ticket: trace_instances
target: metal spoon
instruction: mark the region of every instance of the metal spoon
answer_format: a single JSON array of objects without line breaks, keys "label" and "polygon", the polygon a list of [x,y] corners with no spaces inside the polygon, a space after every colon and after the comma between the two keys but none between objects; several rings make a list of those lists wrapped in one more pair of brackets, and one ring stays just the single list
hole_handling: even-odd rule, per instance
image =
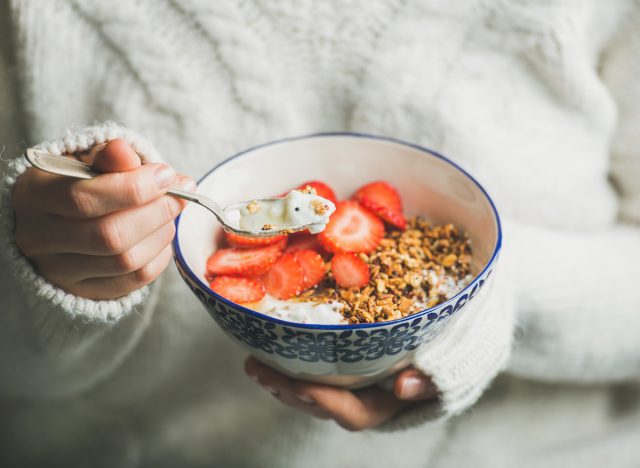
[{"label": "metal spoon", "polygon": [[[44,171],[60,175],[82,179],[91,179],[101,174],[91,166],[77,160],[49,153],[30,147],[26,152],[26,157],[33,166]],[[203,195],[184,191],[176,188],[169,188],[166,193],[179,198],[199,204],[210,211],[217,219],[225,230],[245,237],[271,237],[282,234],[305,230],[313,226],[313,224],[309,224],[294,226],[279,226],[279,228],[257,233],[240,229],[231,225],[229,220],[225,216],[224,210],[219,205],[209,198]],[[254,201],[261,202],[267,202],[275,199],[268,198]]]}]

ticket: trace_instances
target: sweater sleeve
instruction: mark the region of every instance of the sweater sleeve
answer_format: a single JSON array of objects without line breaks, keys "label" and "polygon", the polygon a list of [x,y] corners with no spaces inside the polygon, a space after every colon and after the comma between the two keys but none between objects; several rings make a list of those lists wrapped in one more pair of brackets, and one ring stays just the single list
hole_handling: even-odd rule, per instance
[{"label": "sweater sleeve", "polygon": [[608,229],[589,233],[560,232],[544,228],[512,224],[506,229],[518,250],[511,260],[517,271],[516,279],[518,328],[516,342],[509,368],[510,372],[520,376],[540,380],[582,383],[621,381],[640,377],[640,345],[638,341],[640,326],[640,298],[637,287],[640,276],[640,227],[622,224]]},{"label": "sweater sleeve", "polygon": [[518,251],[513,259],[518,265],[518,338],[509,369],[515,374],[536,379],[579,382],[609,382],[640,378],[640,295],[637,290],[640,279],[640,131],[640,31],[637,26],[640,20],[640,8],[636,5],[602,53],[599,67],[601,79],[616,106],[619,121],[611,142],[610,178],[619,193],[619,220],[615,225],[593,232],[562,232],[513,224],[511,234]]},{"label": "sweater sleeve", "polygon": [[[3,175],[0,190],[0,345],[0,396],[62,397],[85,390],[110,374],[132,349],[150,320],[154,301],[148,286],[115,300],[96,301],[74,296],[49,283],[34,270],[27,258],[22,255],[14,240],[14,214],[11,201],[12,188],[16,180],[29,164],[23,155],[11,160],[3,159]],[[83,150],[115,138],[124,138],[145,160],[159,160],[159,156],[146,141],[125,128],[113,123],[107,123],[77,130],[69,130],[64,137],[56,141],[41,143],[38,147],[55,154],[68,154]]]},{"label": "sweater sleeve", "polygon": [[[492,380],[505,366],[510,354],[514,323],[513,288],[509,280],[511,276],[503,265],[499,265],[492,274],[487,285],[478,293],[478,297],[467,305],[455,322],[433,340],[420,348],[414,360],[414,367],[430,377],[437,390],[437,398],[416,404],[379,428],[382,432],[413,427],[427,421],[435,422],[447,419],[462,412],[475,403]],[[503,255],[509,255],[508,249]]]},{"label": "sweater sleeve", "polygon": [[546,381],[590,384],[640,379],[640,345],[637,337],[640,326],[640,295],[637,290],[640,273],[640,120],[640,32],[640,9],[636,6],[626,16],[617,33],[603,49],[599,66],[602,80],[618,110],[618,126],[612,138],[610,177],[619,194],[619,216],[616,224],[593,231],[561,230],[504,220],[505,250],[500,261],[500,272],[491,290],[483,292],[485,296],[442,335],[422,348],[415,359],[414,366],[430,376],[438,391],[436,399],[415,406],[379,429],[384,430],[414,426],[426,421],[444,420],[463,411],[472,405],[501,370],[527,378]]}]

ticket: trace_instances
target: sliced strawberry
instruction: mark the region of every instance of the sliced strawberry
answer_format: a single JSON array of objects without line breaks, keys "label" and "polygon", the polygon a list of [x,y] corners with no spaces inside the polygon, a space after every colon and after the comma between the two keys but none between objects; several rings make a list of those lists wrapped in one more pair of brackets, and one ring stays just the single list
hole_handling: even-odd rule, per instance
[{"label": "sliced strawberry", "polygon": [[319,243],[316,235],[312,235],[307,231],[301,231],[303,232],[298,232],[288,235],[288,241],[287,246],[284,252],[293,252],[301,250],[311,250],[318,251],[322,249],[321,245]]},{"label": "sliced strawberry", "polygon": [[308,289],[319,283],[324,277],[326,273],[326,267],[323,259],[316,251],[310,250],[299,250],[294,252],[294,256],[301,266],[304,274],[304,281],[302,286],[302,290]]},{"label": "sliced strawberry", "polygon": [[323,231],[318,235],[318,240],[323,247],[330,252],[362,252],[367,253],[373,251],[379,244],[384,234],[384,225],[381,220],[354,200],[338,202],[336,210],[330,217],[330,221]]},{"label": "sliced strawberry", "polygon": [[252,277],[264,274],[275,262],[280,256],[285,245],[286,241],[283,240],[278,243],[263,247],[251,248],[229,248],[217,250],[208,258],[206,267],[208,276],[216,276],[220,275]]},{"label": "sliced strawberry", "polygon": [[229,300],[239,304],[256,302],[262,299],[266,294],[264,285],[261,280],[253,278],[245,278],[225,276],[218,276],[211,281],[210,286],[212,290]]},{"label": "sliced strawberry", "polygon": [[360,202],[362,198],[366,198],[390,210],[402,212],[402,202],[398,191],[390,183],[383,181],[375,181],[360,187],[355,193],[354,198]]},{"label": "sliced strawberry", "polygon": [[286,238],[286,235],[279,235],[271,237],[251,237],[243,236],[233,233],[225,231],[225,237],[228,243],[233,246],[240,247],[256,247],[270,245],[274,244]]},{"label": "sliced strawberry", "polygon": [[295,253],[286,253],[281,256],[262,278],[268,293],[278,299],[285,300],[293,297],[301,292],[305,281],[303,268],[295,257]]},{"label": "sliced strawberry", "polygon": [[369,282],[370,276],[369,267],[363,260],[353,253],[336,253],[331,260],[331,269],[335,280],[338,286],[346,288],[353,287],[360,287],[364,286]]},{"label": "sliced strawberry", "polygon": [[309,186],[315,189],[318,196],[322,197],[331,201],[335,204],[337,202],[337,198],[333,189],[323,182],[314,180],[303,183],[296,190],[302,190],[308,186]]},{"label": "sliced strawberry", "polygon": [[395,210],[384,206],[366,196],[360,196],[362,197],[358,200],[360,204],[371,211],[390,224],[402,230],[406,229],[407,225],[406,219],[401,211]]}]

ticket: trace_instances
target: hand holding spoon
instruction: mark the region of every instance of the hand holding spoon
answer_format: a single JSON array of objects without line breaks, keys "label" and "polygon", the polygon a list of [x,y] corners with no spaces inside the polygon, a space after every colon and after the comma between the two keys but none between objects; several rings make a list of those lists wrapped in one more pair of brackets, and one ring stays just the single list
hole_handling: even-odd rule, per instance
[{"label": "hand holding spoon", "polygon": [[[323,229],[335,209],[333,203],[312,193],[294,190],[282,198],[268,198],[235,203],[223,209],[216,202],[201,194],[187,192],[176,188],[168,188],[167,194],[199,204],[209,210],[217,219],[225,230],[245,237],[270,237],[305,230],[316,233]],[[101,175],[94,168],[80,161],[52,154],[30,147],[26,152],[26,158],[34,167],[54,174],[83,179],[90,179]]]}]

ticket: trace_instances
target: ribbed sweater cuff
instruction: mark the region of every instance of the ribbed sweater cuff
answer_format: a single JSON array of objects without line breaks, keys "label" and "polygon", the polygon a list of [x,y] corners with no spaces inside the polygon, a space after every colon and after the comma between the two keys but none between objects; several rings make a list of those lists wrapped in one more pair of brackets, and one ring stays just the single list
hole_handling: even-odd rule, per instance
[{"label": "ribbed sweater cuff", "polygon": [[[3,258],[3,267],[10,268],[29,305],[35,309],[48,309],[52,312],[61,312],[69,316],[81,318],[88,321],[107,322],[115,322],[145,301],[149,294],[149,287],[144,287],[116,300],[96,301],[72,295],[48,282],[36,272],[26,257],[22,255],[15,242],[15,216],[11,199],[12,189],[17,179],[30,165],[23,155],[15,159],[3,162],[3,178],[0,188],[0,254]],[[119,137],[129,142],[134,150],[146,161],[161,161],[159,154],[147,141],[126,128],[111,122],[102,124],[79,129],[69,129],[63,138],[53,141],[40,143],[37,148],[59,155],[73,153],[89,149],[94,146]]]},{"label": "ribbed sweater cuff", "polygon": [[505,366],[510,353],[514,327],[514,311],[513,292],[506,282],[500,271],[494,271],[493,277],[474,302],[470,303],[457,320],[439,336],[429,343],[420,348],[414,361],[414,367],[430,377],[438,391],[438,397],[423,403],[418,403],[378,429],[385,431],[410,428],[426,422],[442,421],[460,413],[475,403],[493,379]]}]

